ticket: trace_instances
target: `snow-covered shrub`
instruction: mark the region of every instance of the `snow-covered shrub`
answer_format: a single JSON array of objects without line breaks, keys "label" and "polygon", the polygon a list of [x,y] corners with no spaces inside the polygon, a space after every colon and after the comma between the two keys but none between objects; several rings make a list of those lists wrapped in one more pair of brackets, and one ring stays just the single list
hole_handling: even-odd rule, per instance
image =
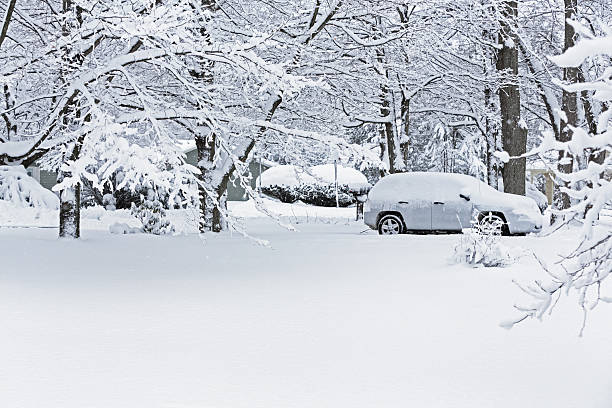
[{"label": "snow-covered shrub", "polygon": [[277,199],[284,203],[293,203],[299,200],[299,197],[295,191],[295,187],[291,187],[282,185],[269,185],[261,188],[262,193],[266,195]]},{"label": "snow-covered shrub", "polygon": [[102,201],[103,201],[103,205],[106,210],[112,211],[116,210],[116,200],[115,198],[112,194],[108,193],[104,195]]},{"label": "snow-covered shrub", "polygon": [[473,220],[471,229],[466,229],[461,237],[459,242],[454,248],[453,260],[458,263],[463,263],[477,267],[503,267],[511,265],[515,259],[511,254],[508,248],[501,243],[501,237],[502,225],[492,225],[486,222],[480,222],[476,214]]},{"label": "snow-covered shrub", "polygon": [[157,194],[153,189],[149,189],[146,197],[141,197],[141,204],[139,205],[132,203],[131,212],[134,216],[140,220],[142,224],[142,232],[158,235],[173,233],[175,231],[174,227],[166,217],[166,213],[162,204],[159,200]]},{"label": "snow-covered shrub", "polygon": [[[335,186],[332,184],[324,185],[316,184],[314,185],[302,185],[296,188],[300,198],[300,200],[308,204],[319,206],[330,207],[336,206],[336,194]],[[350,193],[348,185],[338,185],[338,202],[340,207],[346,207],[352,204],[356,201],[353,195]]]},{"label": "snow-covered shrub", "polygon": [[[326,207],[336,207],[336,199],[335,186],[331,184],[324,185],[320,184],[301,184],[296,186],[273,185],[262,187],[262,192],[267,195],[278,199],[282,202],[289,203],[293,203],[297,201],[301,201],[307,204]],[[338,202],[341,207],[346,207],[356,202],[354,195],[350,194],[349,185],[338,186]]]},{"label": "snow-covered shrub", "polygon": [[[336,193],[335,188],[336,170],[333,164],[312,166],[310,169],[304,170],[292,165],[275,166],[263,172],[258,179],[257,184],[261,186],[262,193],[278,199],[283,202],[290,203],[298,201],[313,205],[329,207],[336,207]],[[351,191],[369,185],[365,176],[357,170],[349,167],[337,166],[338,194],[338,202],[341,207],[345,207],[355,203],[355,198]]]},{"label": "snow-covered shrub", "polygon": [[16,206],[52,209],[59,209],[59,200],[57,196],[50,191],[41,186],[36,180],[28,175],[26,169],[22,166],[0,166],[0,200],[8,201]]}]

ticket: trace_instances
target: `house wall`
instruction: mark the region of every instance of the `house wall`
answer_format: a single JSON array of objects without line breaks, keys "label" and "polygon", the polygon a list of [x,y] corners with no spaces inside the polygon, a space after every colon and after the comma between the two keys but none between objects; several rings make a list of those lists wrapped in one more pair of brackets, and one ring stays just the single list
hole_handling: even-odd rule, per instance
[{"label": "house wall", "polygon": [[54,185],[57,184],[57,172],[44,170],[36,166],[31,166],[26,169],[28,175],[35,179],[46,189],[51,190]]},{"label": "house wall", "polygon": [[57,184],[57,179],[58,173],[56,172],[40,169],[40,176],[39,181],[42,186],[50,190]]}]

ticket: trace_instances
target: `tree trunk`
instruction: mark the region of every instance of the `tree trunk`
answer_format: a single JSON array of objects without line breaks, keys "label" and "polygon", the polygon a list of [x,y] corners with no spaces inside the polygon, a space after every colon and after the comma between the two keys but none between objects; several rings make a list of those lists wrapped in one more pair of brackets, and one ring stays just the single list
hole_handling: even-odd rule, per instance
[{"label": "tree trunk", "polygon": [[212,232],[221,232],[227,228],[227,224],[222,212],[227,212],[227,189],[218,197],[218,205],[214,207],[212,217]]},{"label": "tree trunk", "polygon": [[398,163],[401,158],[398,154],[399,150],[399,141],[395,134],[391,113],[391,102],[388,97],[389,90],[387,85],[383,85],[381,89],[381,96],[382,100],[381,111],[381,116],[388,118],[388,121],[383,125],[386,142],[388,161],[389,159],[389,171],[391,174],[401,172],[403,171],[402,166],[398,165]]},{"label": "tree trunk", "polygon": [[3,88],[3,92],[5,101],[5,108],[7,112],[1,115],[4,121],[6,126],[6,141],[0,136],[0,142],[12,141],[17,134],[17,126],[15,122],[14,113],[8,112],[9,110],[14,108],[15,104],[15,100],[11,94],[8,84],[4,84]]},{"label": "tree trunk", "polygon": [[492,187],[499,190],[499,170],[500,168],[498,159],[494,156],[494,152],[498,150],[499,140],[499,127],[497,122],[492,117],[493,112],[497,112],[499,109],[494,97],[494,92],[487,86],[484,91],[485,99],[485,111],[486,113],[485,126],[487,179],[487,183]]},{"label": "tree trunk", "polygon": [[404,170],[407,171],[410,154],[410,137],[409,133],[410,123],[410,99],[404,98],[403,96],[401,103],[401,116],[403,124],[402,128],[403,134],[400,140],[400,150],[402,154],[402,159],[404,166]]},{"label": "tree trunk", "polygon": [[[520,93],[518,83],[518,38],[515,31],[518,14],[517,1],[503,0],[501,4],[502,9],[500,25],[499,42],[502,46],[497,59],[497,69],[505,74],[505,78],[499,90],[501,117],[501,123],[502,143],[504,150],[512,156],[520,156],[526,152],[527,130],[525,123],[521,121],[520,112]],[[504,165],[502,172],[505,192],[514,194],[525,195],[526,158],[520,159],[512,159]]]},{"label": "tree trunk", "polygon": [[66,188],[60,192],[59,232],[59,238],[80,238],[80,196],[81,188],[79,183],[75,186]]},{"label": "tree trunk", "polygon": [[[486,182],[495,189],[499,189],[500,164],[498,159],[494,156],[494,152],[498,151],[501,147],[499,141],[499,124],[497,119],[499,110],[499,101],[492,86],[489,82],[485,82],[484,93],[485,135],[484,134],[486,149],[485,157],[486,171]],[[483,72],[486,78],[490,77],[494,72],[496,63],[498,56],[498,52],[495,47],[491,46],[484,49],[483,68]],[[482,33],[483,39],[494,44],[500,33],[489,27],[484,27]],[[485,8],[490,6],[487,0],[481,0],[481,6]]]},{"label": "tree trunk", "polygon": [[377,61],[382,69],[383,77],[383,81],[381,85],[380,99],[381,103],[380,109],[381,115],[386,121],[383,126],[383,130],[386,141],[387,155],[389,166],[389,172],[391,174],[405,171],[400,148],[400,141],[394,126],[395,118],[394,109],[391,92],[389,85],[389,75],[388,70],[384,68],[385,60],[385,53],[384,49],[377,49],[376,52]]},{"label": "tree trunk", "polygon": [[[210,232],[214,230],[213,225],[214,213],[216,209],[215,197],[211,197],[215,192],[212,182],[212,172],[214,168],[216,141],[216,136],[208,127],[200,126],[198,133],[194,135],[196,146],[198,163],[197,166],[200,171],[198,188],[199,202],[199,212],[198,229],[200,233]],[[190,70],[190,75],[196,80],[201,81],[207,84],[211,84],[214,80],[213,68],[215,64],[211,61],[200,65],[198,68]],[[199,32],[203,39],[207,44],[211,43],[209,34],[206,29],[207,18],[202,20]],[[201,0],[201,7],[213,13],[216,9],[216,0]]]},{"label": "tree trunk", "polygon": [[[78,181],[74,186],[67,187],[60,191],[59,232],[59,238],[80,238],[80,211],[81,185]],[[79,157],[82,147],[85,141],[86,135],[83,134],[78,137],[70,151],[65,153],[62,162],[72,161],[76,161]],[[80,118],[81,113],[79,106],[75,103],[71,103],[62,119],[64,125],[68,128],[72,122],[68,115],[72,114]],[[67,49],[66,54],[63,56],[68,67],[75,63],[83,63],[77,56],[72,58],[68,56]],[[68,18],[62,25],[62,33],[63,37],[69,37],[71,30]],[[63,0],[62,7],[64,13],[72,12],[73,0]],[[58,176],[58,183],[61,183],[65,178],[74,176],[72,173],[60,170]],[[81,8],[77,5],[75,19],[80,26],[82,23]],[[64,75],[66,74],[62,73],[62,82],[66,81]]]},{"label": "tree trunk", "polygon": [[16,0],[10,0],[7,5],[4,17],[6,18],[2,21],[2,25],[0,29],[0,48],[6,38],[9,26],[12,19],[12,15],[14,11],[16,3]]},{"label": "tree trunk", "polygon": [[[598,125],[593,106],[593,94],[591,91],[583,90],[580,95],[580,99],[582,103],[585,118],[590,134],[595,135],[599,133]],[[605,150],[597,152],[592,152],[589,154],[588,161],[600,164],[603,164],[606,156]],[[578,68],[578,82],[587,82],[584,73],[581,67]],[[605,112],[608,108],[607,104],[603,103],[601,107],[601,113]]]},{"label": "tree trunk", "polygon": [[[564,114],[561,119],[559,141],[564,142],[570,141],[573,135],[570,125],[576,127],[578,120],[578,94],[575,92],[568,92],[564,88],[562,98],[562,109]],[[564,51],[575,45],[575,31],[573,27],[567,23],[567,20],[575,17],[577,13],[577,0],[564,0],[566,22],[565,27]],[[573,171],[574,158],[564,152],[560,152],[558,168],[559,172],[568,174]],[[563,68],[564,77],[564,81],[572,84],[578,82],[579,68],[575,67]],[[569,208],[572,204],[568,194],[560,192],[555,203],[555,207],[560,210]],[[559,182],[560,185],[567,185],[567,183]]]},{"label": "tree trunk", "polygon": [[212,184],[212,172],[214,164],[216,136],[210,132],[207,136],[201,133],[195,137],[198,161],[197,166],[200,171],[198,188],[200,204],[200,214],[198,226],[199,232],[202,233],[213,230],[213,213],[216,206],[213,197],[209,196],[209,192],[214,195],[214,190]]}]

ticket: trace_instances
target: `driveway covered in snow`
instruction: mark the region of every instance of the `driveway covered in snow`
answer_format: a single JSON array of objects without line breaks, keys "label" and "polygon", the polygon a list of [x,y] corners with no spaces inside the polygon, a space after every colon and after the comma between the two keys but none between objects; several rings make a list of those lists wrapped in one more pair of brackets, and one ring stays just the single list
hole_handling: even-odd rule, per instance
[{"label": "driveway covered in snow", "polygon": [[[107,408],[216,407],[239,408],[311,407],[506,407],[609,408],[612,403],[612,331],[609,308],[603,306],[590,315],[584,338],[577,337],[582,318],[573,298],[563,299],[553,315],[542,323],[528,320],[509,332],[499,327],[501,321],[513,315],[512,305],[523,298],[511,279],[527,281],[541,275],[532,257],[526,256],[513,266],[505,269],[472,269],[447,262],[458,235],[380,237],[360,224],[337,219],[299,224],[300,232],[289,232],[261,218],[246,221],[252,235],[269,240],[273,248],[263,248],[244,238],[228,234],[203,240],[193,234],[172,237],[112,236],[106,231],[85,230],[82,242],[58,241],[56,229],[0,229],[0,406],[26,408]],[[563,238],[504,238],[510,246],[533,248],[551,258],[570,242],[570,231]]]}]

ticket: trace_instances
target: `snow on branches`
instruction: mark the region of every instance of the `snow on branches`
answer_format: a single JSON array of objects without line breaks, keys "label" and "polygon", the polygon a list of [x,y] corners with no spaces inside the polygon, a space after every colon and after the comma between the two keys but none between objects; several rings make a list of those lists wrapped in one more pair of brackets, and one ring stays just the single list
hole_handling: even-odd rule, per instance
[{"label": "snow on branches", "polygon": [[[563,219],[561,224],[580,223],[582,227],[577,244],[571,252],[566,254],[552,267],[537,259],[550,277],[550,282],[537,281],[530,285],[517,284],[533,301],[526,305],[515,305],[521,316],[502,325],[508,328],[530,317],[542,318],[547,312],[551,312],[562,293],[568,293],[573,290],[578,292],[578,302],[585,315],[602,301],[612,303],[612,298],[602,295],[602,286],[612,272],[612,223],[608,213],[612,206],[612,130],[609,111],[602,110],[597,133],[593,134],[582,128],[573,128],[571,141],[563,142],[556,141],[552,133],[545,134],[541,145],[526,155],[542,154],[552,151],[561,153],[561,160],[565,157],[588,157],[588,164],[568,174],[556,172],[557,177],[567,184],[560,189],[571,197],[573,204],[570,208],[559,212]],[[580,65],[587,59],[594,59],[601,54],[612,56],[612,33],[608,28],[606,36],[594,38],[578,23],[572,22],[579,33],[586,37],[560,56],[550,58],[562,67]],[[573,92],[585,90],[595,91],[594,99],[604,103],[612,103],[612,69],[606,68],[599,80],[569,85],[561,84],[564,89]],[[593,160],[594,156],[602,159]]]}]

